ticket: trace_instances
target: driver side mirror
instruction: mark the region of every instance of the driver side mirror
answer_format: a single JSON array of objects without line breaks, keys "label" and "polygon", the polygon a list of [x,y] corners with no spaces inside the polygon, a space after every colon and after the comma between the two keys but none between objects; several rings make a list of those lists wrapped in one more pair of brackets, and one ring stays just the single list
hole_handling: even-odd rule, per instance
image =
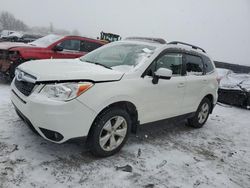
[{"label": "driver side mirror", "polygon": [[165,68],[160,68],[154,73],[152,82],[153,84],[157,84],[160,78],[161,79],[169,79],[167,80],[171,79],[172,75],[172,70]]},{"label": "driver side mirror", "polygon": [[63,51],[63,47],[59,45],[55,45],[57,46],[54,46],[53,50],[56,51]]}]

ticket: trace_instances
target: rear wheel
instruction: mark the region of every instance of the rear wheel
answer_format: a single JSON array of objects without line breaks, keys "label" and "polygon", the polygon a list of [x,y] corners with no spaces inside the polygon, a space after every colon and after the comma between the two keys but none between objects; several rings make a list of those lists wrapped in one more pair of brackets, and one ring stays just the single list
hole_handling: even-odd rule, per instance
[{"label": "rear wheel", "polygon": [[91,153],[96,156],[104,157],[112,155],[118,152],[122,147],[125,143],[127,139],[130,132],[131,126],[131,120],[129,115],[126,110],[121,109],[117,108],[112,108],[105,111],[100,115],[99,115],[94,123],[89,136],[88,139],[88,143]]},{"label": "rear wheel", "polygon": [[206,122],[209,116],[209,114],[211,110],[212,105],[210,100],[208,98],[204,98],[201,102],[195,114],[195,116],[189,119],[188,120],[188,125],[195,128],[201,128]]}]

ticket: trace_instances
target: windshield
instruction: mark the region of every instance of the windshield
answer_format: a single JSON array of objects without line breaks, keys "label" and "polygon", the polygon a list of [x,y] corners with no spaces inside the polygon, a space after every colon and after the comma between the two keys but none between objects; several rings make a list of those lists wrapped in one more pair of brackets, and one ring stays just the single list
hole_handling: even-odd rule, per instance
[{"label": "windshield", "polygon": [[80,58],[80,60],[85,62],[97,64],[101,65],[105,67],[114,69],[119,71],[126,72],[130,70],[140,63],[140,62],[144,61],[148,58],[153,54],[156,47],[147,45],[139,44],[126,43],[122,43],[118,42],[120,43],[113,44],[109,46],[105,46],[98,49]]},{"label": "windshield", "polygon": [[43,47],[47,47],[54,43],[55,42],[63,38],[63,36],[56,35],[52,34],[45,36],[34,41],[28,44],[30,44],[36,46]]}]

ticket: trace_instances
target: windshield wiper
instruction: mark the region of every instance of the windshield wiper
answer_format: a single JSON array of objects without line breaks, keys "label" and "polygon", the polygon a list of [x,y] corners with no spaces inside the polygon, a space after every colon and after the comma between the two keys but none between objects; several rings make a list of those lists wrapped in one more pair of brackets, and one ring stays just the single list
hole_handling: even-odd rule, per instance
[{"label": "windshield wiper", "polygon": [[97,62],[93,62],[86,60],[84,60],[85,62],[90,63],[104,67],[108,69],[112,69],[111,70],[113,69],[110,67]]},{"label": "windshield wiper", "polygon": [[94,62],[95,65],[99,65],[104,67],[108,69],[111,69],[112,71],[112,68],[108,66],[104,65],[100,63]]}]

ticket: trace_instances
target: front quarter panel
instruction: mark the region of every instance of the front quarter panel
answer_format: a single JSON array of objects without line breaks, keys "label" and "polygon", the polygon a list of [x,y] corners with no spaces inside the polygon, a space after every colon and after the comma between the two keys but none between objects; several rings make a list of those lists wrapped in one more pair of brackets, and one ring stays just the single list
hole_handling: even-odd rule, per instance
[{"label": "front quarter panel", "polygon": [[94,110],[97,114],[101,112],[103,109],[111,104],[116,103],[114,102],[126,101],[130,102],[136,105],[139,102],[137,102],[135,97],[131,97],[133,96],[130,94],[134,92],[132,88],[126,85],[126,83],[120,80],[121,81],[108,82],[98,83],[96,84],[90,89],[85,93],[84,93],[76,99],[85,104]]}]

